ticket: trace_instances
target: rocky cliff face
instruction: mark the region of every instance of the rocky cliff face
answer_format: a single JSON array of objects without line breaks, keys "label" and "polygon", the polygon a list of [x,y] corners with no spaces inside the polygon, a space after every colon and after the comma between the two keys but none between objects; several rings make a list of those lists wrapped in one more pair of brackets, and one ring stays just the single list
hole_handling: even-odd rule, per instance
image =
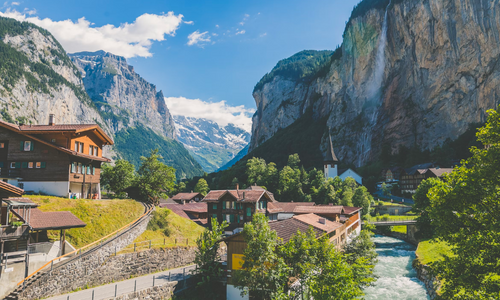
[{"label": "rocky cliff face", "polygon": [[236,156],[236,154],[248,144],[250,140],[250,133],[231,124],[224,126],[220,126],[215,122],[205,119],[181,116],[174,116],[177,131],[178,139],[191,153],[206,172],[212,172],[218,169]]},{"label": "rocky cliff face", "polygon": [[135,73],[133,67],[127,64],[126,58],[102,51],[97,52],[85,52],[70,54],[72,60],[81,72],[85,88],[88,94],[97,106],[104,117],[109,121],[113,131],[117,132],[122,129],[139,123],[151,129],[158,134],[164,137],[174,139],[175,124],[166,105],[161,91],[156,92],[156,87],[142,78],[139,74]]},{"label": "rocky cliff face", "polygon": [[[499,104],[500,86],[500,24],[500,1],[454,0],[397,0],[388,8],[386,20],[387,28],[386,43],[381,44],[385,12],[384,8],[375,8],[351,19],[346,28],[341,48],[324,67],[327,71],[307,81],[280,75],[274,77],[263,84],[258,84],[253,94],[257,105],[257,111],[253,118],[252,137],[250,151],[270,138],[280,129],[288,126],[301,117],[308,109],[312,109],[315,119],[328,118],[321,145],[316,145],[326,154],[329,133],[331,135],[337,156],[342,160],[360,166],[378,157],[382,144],[388,143],[394,153],[400,145],[430,149],[442,143],[448,138],[455,139],[473,123],[484,122],[487,109],[494,108]],[[381,73],[375,70],[382,65]]]}]

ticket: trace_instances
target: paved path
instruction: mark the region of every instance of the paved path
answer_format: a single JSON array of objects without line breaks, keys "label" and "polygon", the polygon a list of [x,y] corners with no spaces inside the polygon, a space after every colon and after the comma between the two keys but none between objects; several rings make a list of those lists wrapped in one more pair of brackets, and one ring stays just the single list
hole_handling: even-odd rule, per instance
[{"label": "paved path", "polygon": [[[186,278],[189,277],[190,271],[195,269],[195,264],[181,268],[173,269],[153,274],[146,275],[139,277],[97,287],[63,295],[47,298],[47,300],[96,300],[113,298],[115,295],[115,286],[117,290],[117,296],[129,293],[134,291],[134,287],[136,284],[136,292],[153,286],[153,276],[155,277],[154,284],[156,286],[162,285],[169,281],[169,272],[171,275],[170,281],[179,281],[183,280],[183,273],[185,268]],[[94,298],[92,298],[92,294],[94,291]]]}]

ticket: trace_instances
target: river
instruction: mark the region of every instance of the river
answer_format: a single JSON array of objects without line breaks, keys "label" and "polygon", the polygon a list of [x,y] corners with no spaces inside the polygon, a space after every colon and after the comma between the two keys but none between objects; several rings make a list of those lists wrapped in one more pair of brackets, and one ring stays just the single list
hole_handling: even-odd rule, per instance
[{"label": "river", "polygon": [[412,300],[429,299],[422,281],[418,280],[416,271],[412,267],[412,262],[415,258],[415,246],[398,239],[379,235],[375,235],[372,239],[376,245],[376,250],[379,255],[377,264],[375,267],[375,272],[379,277],[374,286],[365,289],[365,295],[364,299],[370,300],[374,299],[381,300]]}]

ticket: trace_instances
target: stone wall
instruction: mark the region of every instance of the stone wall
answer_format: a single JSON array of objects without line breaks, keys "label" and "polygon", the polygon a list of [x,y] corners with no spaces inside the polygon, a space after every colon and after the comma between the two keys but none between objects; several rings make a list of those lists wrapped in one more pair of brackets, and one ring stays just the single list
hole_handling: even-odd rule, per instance
[{"label": "stone wall", "polygon": [[119,234],[114,238],[107,241],[106,242],[70,259],[54,265],[54,270],[46,269],[45,273],[37,274],[27,282],[25,288],[20,287],[14,291],[17,295],[17,298],[22,300],[43,298],[65,293],[81,288],[101,277],[100,276],[100,271],[107,260],[117,251],[121,250],[132,242],[145,231],[150,218],[146,216],[132,227],[128,230]]},{"label": "stone wall", "polygon": [[432,275],[430,268],[426,265],[420,263],[420,262],[418,258],[414,260],[412,264],[413,268],[417,271],[417,276],[424,284],[428,294],[429,295],[431,300],[436,299],[437,297],[437,291],[439,286],[439,282],[436,278],[436,277]]},{"label": "stone wall", "polygon": [[139,276],[156,272],[188,265],[194,262],[196,248],[192,247],[175,247],[177,248],[155,249],[150,249],[145,251],[118,255],[109,257],[106,262],[96,269],[93,273],[98,275],[91,278],[85,283],[89,286],[96,286],[117,281],[128,279],[132,276]]},{"label": "stone wall", "polygon": [[122,295],[106,299],[107,300],[141,300],[145,299],[152,300],[162,300],[171,299],[178,284],[178,281],[172,281],[164,284],[164,285],[152,287],[143,290]]}]

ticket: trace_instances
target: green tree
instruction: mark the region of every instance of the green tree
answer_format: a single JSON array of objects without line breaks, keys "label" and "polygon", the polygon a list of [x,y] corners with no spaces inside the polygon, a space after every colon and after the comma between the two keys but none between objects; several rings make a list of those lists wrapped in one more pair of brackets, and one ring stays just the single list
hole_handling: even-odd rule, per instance
[{"label": "green tree", "polygon": [[178,183],[175,188],[174,191],[175,194],[183,192],[186,190],[186,184],[182,181]]},{"label": "green tree", "polygon": [[247,161],[247,166],[246,173],[248,177],[248,185],[252,185],[256,184],[260,185],[262,182],[263,176],[265,176],[267,166],[265,160],[261,158],[252,158]]},{"label": "green tree", "polygon": [[209,191],[209,187],[207,182],[204,178],[200,178],[197,183],[194,189],[194,191],[203,195],[204,196],[206,196],[207,195]]},{"label": "green tree", "polygon": [[282,201],[289,201],[300,202],[304,200],[304,193],[302,189],[302,184],[300,180],[300,169],[293,169],[289,166],[285,166],[279,173],[279,188],[278,192]]},{"label": "green tree", "polygon": [[220,225],[215,218],[211,218],[211,230],[207,229],[204,231],[196,241],[197,247],[194,261],[198,268],[198,272],[196,276],[198,277],[197,289],[198,299],[219,299],[223,297],[222,292],[222,286],[220,282],[221,279],[224,274],[224,270],[221,265],[219,251],[221,239],[224,233],[224,229],[228,226],[226,220]]},{"label": "green tree", "polygon": [[500,271],[499,267],[500,247],[500,151],[500,105],[498,111],[490,110],[486,125],[479,130],[477,134],[478,140],[488,147],[481,149],[471,147],[472,157],[466,160],[441,182],[431,188],[428,193],[431,203],[430,216],[437,237],[442,239],[452,245],[452,254],[434,266],[442,283],[441,291],[443,299],[500,299]]},{"label": "green tree", "polygon": [[388,186],[385,182],[383,183],[382,183],[381,187],[383,194],[383,195],[388,196],[392,195],[391,194],[392,188],[392,186]]},{"label": "green tree", "polygon": [[431,204],[430,200],[428,196],[429,190],[433,187],[440,184],[440,180],[436,178],[429,178],[422,181],[418,187],[413,197],[414,202],[413,209],[418,215],[416,220],[418,229],[417,236],[419,238],[425,239],[432,238],[434,234],[434,229],[431,223],[431,219],[429,213],[431,208]]},{"label": "green tree", "polygon": [[160,197],[165,196],[166,193],[170,193],[174,190],[176,177],[174,168],[166,165],[159,160],[163,157],[158,154],[158,150],[156,149],[151,151],[150,157],[145,157],[141,156],[141,165],[138,171],[138,188],[146,201],[151,200],[156,205],[158,205]]},{"label": "green tree", "polygon": [[295,169],[299,168],[300,166],[300,159],[298,154],[296,152],[295,154],[289,155],[287,164],[290,168]]},{"label": "green tree", "polygon": [[341,201],[341,205],[346,206],[351,206],[353,205],[352,201],[353,195],[354,197],[353,191],[349,188],[348,188],[343,192]]},{"label": "green tree", "polygon": [[282,258],[278,256],[275,250],[279,243],[279,239],[276,232],[269,228],[267,216],[260,214],[254,214],[252,222],[244,224],[243,234],[247,247],[244,252],[244,262],[241,270],[234,271],[233,282],[235,286],[242,290],[241,294],[242,296],[250,292],[256,299],[261,299],[265,300],[272,299],[283,293],[283,289],[288,281],[288,269]]},{"label": "green tree", "polygon": [[365,186],[358,186],[355,190],[354,194],[352,198],[352,204],[357,207],[362,207],[362,213],[365,215],[370,213],[370,208],[372,200],[373,202],[373,198],[370,194]]},{"label": "green tree", "polygon": [[354,276],[360,288],[364,288],[373,284],[377,277],[373,272],[375,265],[378,261],[377,258],[378,254],[375,250],[375,245],[371,239],[373,233],[369,230],[363,229],[365,230],[361,230],[360,234],[354,238],[351,242],[344,245],[344,252],[346,261],[353,266]]},{"label": "green tree", "polygon": [[116,197],[120,198],[124,198],[126,195],[125,190],[133,184],[135,179],[135,169],[133,165],[129,162],[125,160],[117,160],[114,167],[108,164],[104,164],[102,168],[101,177],[101,183],[107,187],[110,190],[114,192]]}]

